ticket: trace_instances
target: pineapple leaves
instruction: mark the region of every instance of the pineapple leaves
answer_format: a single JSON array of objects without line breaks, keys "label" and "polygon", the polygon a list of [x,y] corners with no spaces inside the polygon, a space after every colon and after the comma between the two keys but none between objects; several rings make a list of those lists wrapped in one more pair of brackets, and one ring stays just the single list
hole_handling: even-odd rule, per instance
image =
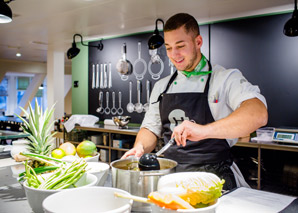
[{"label": "pineapple leaves", "polygon": [[33,109],[29,102],[29,114],[25,109],[21,107],[19,108],[23,111],[27,118],[27,120],[18,115],[15,115],[18,117],[24,122],[22,126],[24,132],[29,134],[28,139],[29,143],[27,149],[32,153],[42,154],[45,155],[49,155],[53,147],[53,143],[51,142],[55,139],[53,137],[56,133],[51,134],[51,130],[54,123],[54,121],[50,122],[54,112],[54,108],[55,104],[48,110],[47,108],[43,113],[43,109],[38,104],[37,99],[35,99],[35,109]]}]

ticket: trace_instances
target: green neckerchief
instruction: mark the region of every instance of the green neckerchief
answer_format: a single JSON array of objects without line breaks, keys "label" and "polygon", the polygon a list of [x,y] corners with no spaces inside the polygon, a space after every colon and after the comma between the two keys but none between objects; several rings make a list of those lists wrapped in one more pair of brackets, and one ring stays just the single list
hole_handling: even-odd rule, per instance
[{"label": "green neckerchief", "polygon": [[193,75],[195,76],[200,75],[206,75],[212,72],[212,70],[210,71],[201,71],[206,65],[207,64],[207,60],[205,56],[202,53],[202,57],[199,63],[195,68],[193,71],[182,71],[182,73],[186,75],[187,79],[188,78]]}]

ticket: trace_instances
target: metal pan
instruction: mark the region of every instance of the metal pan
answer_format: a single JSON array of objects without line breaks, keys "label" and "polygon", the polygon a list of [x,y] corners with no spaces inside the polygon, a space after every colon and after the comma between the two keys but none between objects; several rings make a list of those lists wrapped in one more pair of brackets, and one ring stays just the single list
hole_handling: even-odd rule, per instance
[{"label": "metal pan", "polygon": [[133,67],[130,61],[126,59],[126,53],[127,49],[126,47],[126,43],[124,43],[122,47],[122,57],[117,63],[116,68],[119,73],[123,75],[128,75],[132,74],[133,70]]}]

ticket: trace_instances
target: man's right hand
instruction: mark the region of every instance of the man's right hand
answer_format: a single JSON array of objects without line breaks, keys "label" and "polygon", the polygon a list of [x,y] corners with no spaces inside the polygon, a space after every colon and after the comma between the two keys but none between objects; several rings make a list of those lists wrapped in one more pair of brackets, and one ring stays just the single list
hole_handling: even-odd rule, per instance
[{"label": "man's right hand", "polygon": [[122,159],[124,159],[130,156],[134,156],[138,158],[142,156],[144,153],[144,149],[142,145],[136,145],[135,147],[127,151],[121,158]]}]

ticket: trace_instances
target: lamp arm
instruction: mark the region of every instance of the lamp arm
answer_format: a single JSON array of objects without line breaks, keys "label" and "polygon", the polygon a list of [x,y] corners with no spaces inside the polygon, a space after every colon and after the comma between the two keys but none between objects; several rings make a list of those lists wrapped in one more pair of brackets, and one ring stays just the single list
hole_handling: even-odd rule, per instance
[{"label": "lamp arm", "polygon": [[73,42],[75,42],[75,36],[79,36],[81,40],[81,44],[84,46],[93,47],[97,48],[98,50],[102,50],[103,48],[102,40],[104,39],[101,39],[99,44],[97,45],[99,46],[97,46],[86,44],[83,43],[83,39],[82,35],[78,34],[74,34],[73,38]]},{"label": "lamp arm", "polygon": [[156,18],[156,24],[155,22],[156,28],[157,31],[158,29],[158,21],[162,22],[163,26],[164,29],[164,21],[163,20],[158,18],[157,20]]}]

